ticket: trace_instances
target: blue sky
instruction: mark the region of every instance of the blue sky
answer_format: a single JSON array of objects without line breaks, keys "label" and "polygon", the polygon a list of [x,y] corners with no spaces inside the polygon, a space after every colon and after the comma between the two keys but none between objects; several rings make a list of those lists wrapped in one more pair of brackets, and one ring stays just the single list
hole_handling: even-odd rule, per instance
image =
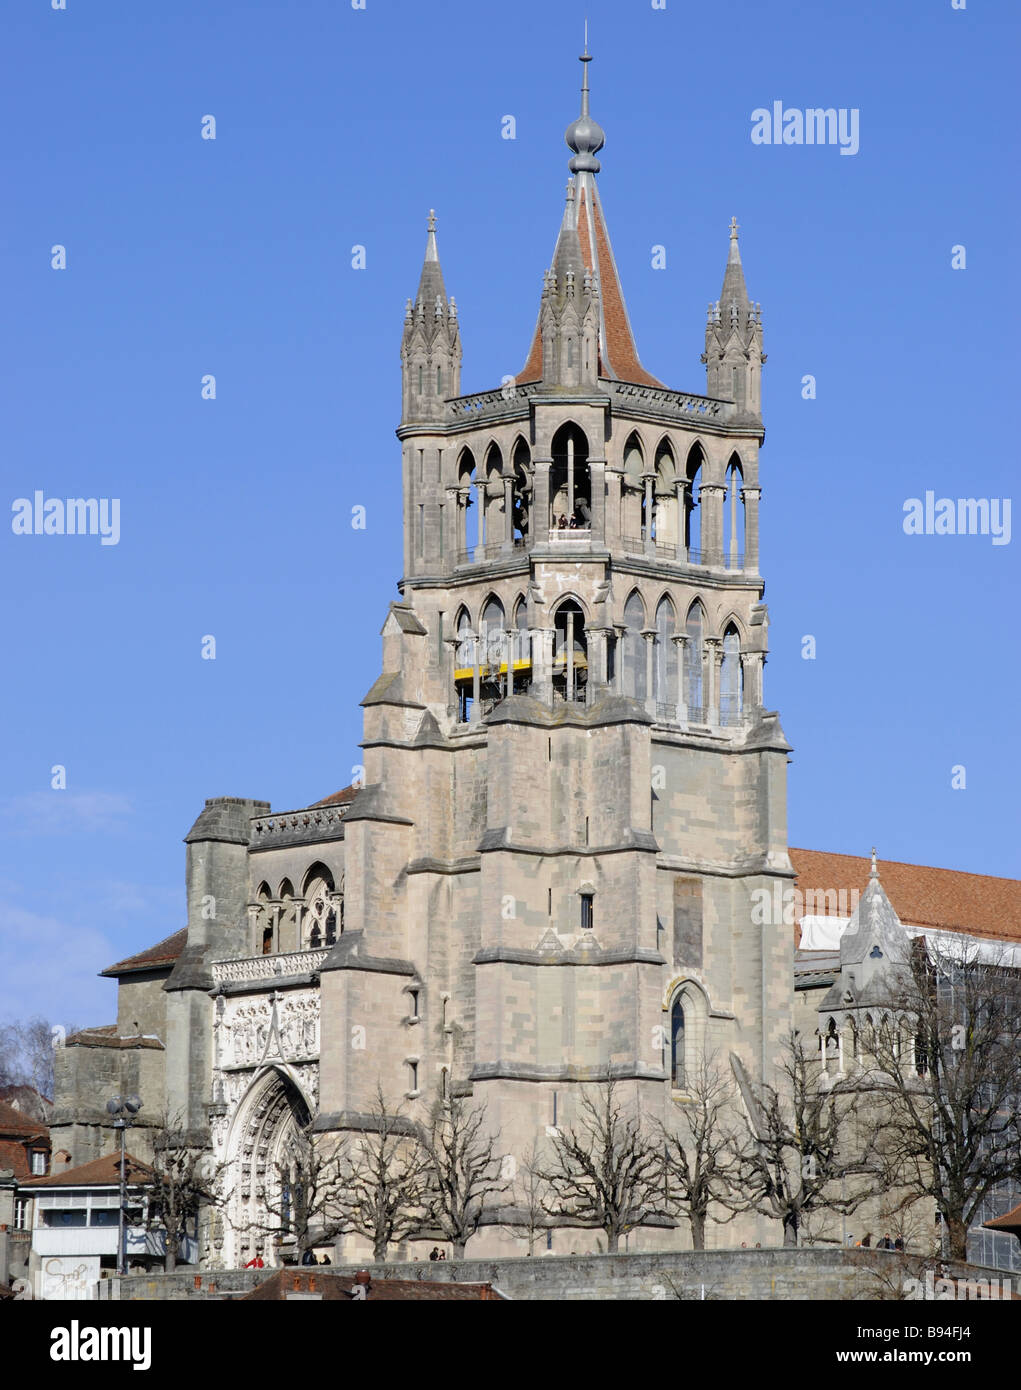
[{"label": "blue sky", "polygon": [[[404,300],[416,288],[428,208],[436,208],[446,289],[458,298],[464,347],[462,390],[488,389],[523,364],[568,180],[563,130],[576,113],[582,16],[590,18],[592,111],[607,132],[600,186],[643,363],[675,388],[702,392],[705,304],[720,293],[730,216],[738,215],[747,282],[765,317],[762,565],[772,624],[765,692],[795,748],[789,783],[790,843],[1017,877],[1018,653],[1011,616],[1018,591],[1017,543],[994,547],[989,536],[905,536],[902,504],[911,496],[1011,497],[1017,448],[1000,420],[1016,402],[1017,7],[1005,0],[953,10],[949,0],[834,0],[796,7],[774,0],[557,4],[317,0],[138,3],[36,0],[5,16],[2,417],[4,508],[21,496],[120,498],[121,540],[0,533],[5,748],[0,770],[0,1021],[34,1012],[75,1024],[112,1020],[115,990],[94,972],[184,925],[183,838],[208,795],[251,795],[291,809],[345,786],[359,757],[360,700],[380,670],[379,630],[400,571],[399,346]],[[858,109],[861,150],[753,145],[751,111],[774,103]],[[200,399],[204,374],[216,374],[217,400]],[[204,635],[217,637],[216,661],[200,659]],[[367,529],[351,530],[352,506],[367,508]],[[54,765],[67,767],[67,789],[50,789]],[[53,245],[66,246],[67,269],[51,269]],[[966,270],[951,269],[952,246],[966,246]],[[817,377],[817,399],[801,399],[804,375]],[[803,635],[816,637],[816,660],[801,659]],[[366,269],[352,270],[352,246],[366,247]],[[652,246],[666,246],[666,269],[652,269]],[[966,789],[951,789],[953,766],[966,767]],[[216,141],[200,138],[207,114],[216,116]],[[516,140],[500,138],[506,114],[516,117]]]}]

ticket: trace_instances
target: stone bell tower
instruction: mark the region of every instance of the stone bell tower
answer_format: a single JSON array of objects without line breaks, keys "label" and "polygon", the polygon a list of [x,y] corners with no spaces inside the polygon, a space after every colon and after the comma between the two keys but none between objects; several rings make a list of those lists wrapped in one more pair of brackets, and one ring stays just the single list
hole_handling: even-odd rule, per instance
[{"label": "stone bell tower", "polygon": [[446,1090],[483,1102],[502,1149],[520,1157],[554,1123],[572,1119],[581,1087],[613,1070],[645,1113],[664,1116],[683,1095],[703,1050],[738,1059],[752,1078],[766,1075],[791,1018],[792,944],[788,926],[757,920],[753,905],[793,878],[786,842],[786,738],[762,700],[768,624],[758,560],[761,318],[747,296],[733,225],[723,295],[707,332],[708,396],[672,390],[640,363],[596,181],[605,133],[591,117],[585,52],[580,116],[566,130],[571,180],[526,362],[517,378],[489,390],[461,396],[459,316],[444,287],[432,213],[418,292],[407,305],[401,349],[404,575],[383,627],[383,671],[363,700],[365,781],[344,817],[345,933],[322,966],[321,1128],[341,1130],[362,1124],[377,1085],[414,1105]]}]

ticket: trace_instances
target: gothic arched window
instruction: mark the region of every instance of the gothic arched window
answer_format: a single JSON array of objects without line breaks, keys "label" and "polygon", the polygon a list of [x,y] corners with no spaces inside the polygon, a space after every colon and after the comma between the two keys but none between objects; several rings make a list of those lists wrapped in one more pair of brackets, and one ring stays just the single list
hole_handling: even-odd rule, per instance
[{"label": "gothic arched window", "polygon": [[627,601],[624,611],[624,627],[622,665],[623,693],[644,701],[647,697],[645,638],[641,635],[645,625],[645,607],[640,595],[634,590]]},{"label": "gothic arched window", "polygon": [[700,492],[703,479],[704,455],[700,445],[695,444],[689,453],[686,468],[687,487],[685,501],[684,540],[691,563],[705,563],[703,547],[708,544],[709,538],[702,535],[701,530]]},{"label": "gothic arched window", "polygon": [[673,640],[676,626],[676,615],[673,603],[669,596],[665,595],[657,605],[655,623],[656,628],[654,669],[655,699],[663,705],[677,699],[677,655],[676,644]]},{"label": "gothic arched window", "polygon": [[308,949],[317,949],[323,945],[333,944],[336,939],[336,925],[337,919],[333,875],[324,864],[314,864],[305,876],[304,906],[304,936]]},{"label": "gothic arched window", "polygon": [[683,1089],[685,1084],[685,1016],[683,1004],[683,996],[679,995],[674,1000],[671,1011],[671,1084],[674,1089]]},{"label": "gothic arched window", "polygon": [[722,648],[722,660],[720,672],[720,716],[722,725],[735,724],[740,722],[743,705],[743,683],[739,633],[734,625],[730,624],[725,631]]},{"label": "gothic arched window", "polygon": [[704,719],[703,681],[702,668],[703,664],[702,653],[704,629],[704,616],[701,604],[696,600],[688,611],[685,627],[687,639],[685,646],[685,685],[689,719],[700,724]]},{"label": "gothic arched window", "polygon": [[745,509],[741,495],[743,488],[743,477],[739,458],[735,453],[727,466],[723,525],[724,529],[724,564],[730,569],[742,569],[744,562]]}]

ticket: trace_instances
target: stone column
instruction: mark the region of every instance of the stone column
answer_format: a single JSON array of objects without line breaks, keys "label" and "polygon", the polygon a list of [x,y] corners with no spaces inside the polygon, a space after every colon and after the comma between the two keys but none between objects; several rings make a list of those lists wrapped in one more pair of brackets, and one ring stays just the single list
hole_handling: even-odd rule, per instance
[{"label": "stone column", "polygon": [[676,558],[683,563],[687,562],[687,548],[685,540],[687,509],[686,503],[688,484],[687,479],[676,479],[677,508],[678,512],[678,525],[676,541]]},{"label": "stone column", "polygon": [[743,708],[756,710],[762,708],[763,698],[762,679],[764,655],[760,652],[743,652],[741,656],[743,676]]},{"label": "stone column", "polygon": [[457,649],[459,645],[459,639],[454,636],[444,638],[444,644],[448,649],[448,657],[445,672],[446,687],[452,698],[452,705],[448,703],[448,710],[452,709],[455,717],[459,723],[459,713],[460,699],[456,684],[455,673],[457,666]]},{"label": "stone column", "polygon": [[472,554],[468,553],[467,528],[467,515],[471,492],[471,488],[457,488],[458,508],[458,536],[457,547],[459,560],[466,556],[469,560],[473,558]]},{"label": "stone column", "polygon": [[656,552],[653,536],[653,486],[656,476],[654,472],[645,472],[642,476],[644,487],[645,511],[645,524],[642,532],[645,555],[652,555]]},{"label": "stone column", "polygon": [[704,564],[720,567],[724,562],[722,542],[722,499],[725,493],[725,488],[718,484],[704,483],[700,490],[700,503],[702,507],[701,542]]},{"label": "stone column", "polygon": [[[569,609],[566,615],[565,654],[565,696],[568,703],[572,702],[574,697],[574,654],[573,650],[574,612]],[[569,444],[569,460],[570,458],[570,442]],[[571,466],[569,462],[569,470]]]},{"label": "stone column", "polygon": [[[601,501],[603,520],[602,539],[607,548],[612,549],[619,547],[622,533],[621,499],[621,473],[615,469],[605,469],[604,480],[606,487],[606,495]],[[596,498],[593,502],[594,516]],[[595,492],[595,481],[592,488]]]},{"label": "stone column", "polygon": [[482,655],[481,650],[481,640],[479,634],[473,634],[473,650],[472,707],[469,723],[473,725],[479,723],[481,716],[480,704],[481,668]]},{"label": "stone column", "polygon": [[606,520],[607,502],[605,478],[605,458],[589,458],[590,494],[590,525],[592,542],[606,545]]},{"label": "stone column", "polygon": [[722,642],[720,638],[705,638],[704,645],[706,653],[707,707],[707,723],[714,728],[718,727],[720,722],[719,705],[719,675],[722,658]]},{"label": "stone column", "polygon": [[574,451],[574,440],[572,435],[567,438],[567,519],[569,525],[574,515],[575,506]]},{"label": "stone column", "polygon": [[548,543],[551,524],[549,491],[551,456],[536,456],[533,460],[534,469],[532,527],[532,543],[544,545]]},{"label": "stone column", "polygon": [[641,630],[641,634],[646,642],[646,706],[650,713],[654,715],[657,696],[654,685],[654,643],[658,632],[654,627]]},{"label": "stone column", "polygon": [[687,722],[687,700],[685,687],[686,681],[686,651],[688,639],[686,634],[675,634],[670,638],[675,645],[677,656],[677,686],[676,690],[677,704],[677,722],[683,724]]},{"label": "stone column", "polygon": [[613,624],[612,629],[616,637],[615,650],[615,673],[612,687],[615,693],[620,694],[623,688],[622,676],[623,654],[623,641],[627,630],[624,624]]},{"label": "stone column", "polygon": [[759,534],[758,507],[761,489],[747,486],[741,489],[741,496],[745,509],[744,550],[744,570],[757,575],[759,568]]},{"label": "stone column", "polygon": [[533,685],[536,689],[537,698],[551,706],[553,697],[552,686],[552,649],[555,632],[552,628],[538,627],[532,631],[532,655]]},{"label": "stone column", "polygon": [[302,948],[302,928],[303,922],[304,902],[295,899],[294,916],[295,927],[293,944],[288,948],[294,951],[300,951]]},{"label": "stone column", "polygon": [[504,491],[504,510],[505,518],[504,537],[501,547],[502,551],[509,552],[513,550],[514,531],[513,520],[513,499],[512,495],[513,479],[513,474],[505,474],[503,479]]},{"label": "stone column", "polygon": [[588,679],[589,703],[592,703],[595,687],[604,688],[608,684],[607,668],[607,633],[613,629],[593,626],[586,629],[588,645]]}]

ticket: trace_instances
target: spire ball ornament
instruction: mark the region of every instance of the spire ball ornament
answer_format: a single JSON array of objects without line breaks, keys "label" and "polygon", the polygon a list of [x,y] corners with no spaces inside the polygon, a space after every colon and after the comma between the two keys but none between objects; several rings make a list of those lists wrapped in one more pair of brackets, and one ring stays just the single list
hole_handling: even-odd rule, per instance
[{"label": "spire ball ornament", "polygon": [[587,23],[585,51],[578,60],[583,64],[583,82],[581,92],[581,114],[565,131],[565,141],[574,154],[568,165],[573,174],[584,172],[598,173],[601,167],[600,163],[594,156],[605,144],[605,134],[601,126],[590,118],[587,64],[593,60],[587,49]]}]

